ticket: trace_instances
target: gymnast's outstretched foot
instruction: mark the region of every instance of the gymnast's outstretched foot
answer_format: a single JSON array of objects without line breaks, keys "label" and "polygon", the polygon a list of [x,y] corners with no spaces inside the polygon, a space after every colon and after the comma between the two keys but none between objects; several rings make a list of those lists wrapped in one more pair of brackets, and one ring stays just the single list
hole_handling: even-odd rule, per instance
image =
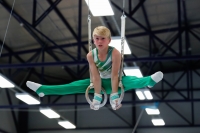
[{"label": "gymnast's outstretched foot", "polygon": [[[152,80],[153,80],[157,83],[163,79],[163,73],[160,71],[157,72],[151,75]],[[148,86],[150,88],[153,86]]]},{"label": "gymnast's outstretched foot", "polygon": [[[42,85],[34,82],[28,81],[26,83],[27,87],[28,87],[32,90],[36,92],[38,89],[38,88],[42,86]],[[44,93],[39,93],[39,96],[42,97],[44,96]]]}]

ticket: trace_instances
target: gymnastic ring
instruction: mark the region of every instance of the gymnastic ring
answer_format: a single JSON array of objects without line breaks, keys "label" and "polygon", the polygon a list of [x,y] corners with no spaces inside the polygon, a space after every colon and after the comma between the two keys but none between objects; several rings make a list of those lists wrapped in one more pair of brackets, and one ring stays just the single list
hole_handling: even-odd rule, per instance
[{"label": "gymnastic ring", "polygon": [[121,93],[119,101],[121,103],[124,97],[124,87],[122,83],[120,81],[119,86],[121,89]]},{"label": "gymnastic ring", "polygon": [[[93,88],[94,88],[93,83],[91,83],[86,90],[85,95],[85,97],[87,101],[90,105],[92,105],[92,101],[90,99],[88,93],[89,95],[89,90]],[[104,88],[102,86],[102,90],[104,94],[104,99],[102,103],[102,104],[99,105],[100,108],[104,106],[107,102],[108,96],[107,98],[107,94]]]},{"label": "gymnastic ring", "polygon": [[[118,103],[120,103],[120,105],[124,97],[124,87],[121,81],[119,82],[119,86],[121,89],[121,93]],[[111,97],[110,99],[110,104],[111,102]]]}]

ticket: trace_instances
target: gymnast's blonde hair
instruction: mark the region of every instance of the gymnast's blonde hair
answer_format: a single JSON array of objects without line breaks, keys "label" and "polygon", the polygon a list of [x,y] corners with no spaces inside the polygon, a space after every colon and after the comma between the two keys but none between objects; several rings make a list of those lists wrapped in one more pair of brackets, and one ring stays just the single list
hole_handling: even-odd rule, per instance
[{"label": "gymnast's blonde hair", "polygon": [[93,32],[93,38],[94,36],[95,35],[105,37],[109,37],[107,38],[111,39],[111,35],[110,31],[107,27],[103,26],[99,26],[95,28]]}]

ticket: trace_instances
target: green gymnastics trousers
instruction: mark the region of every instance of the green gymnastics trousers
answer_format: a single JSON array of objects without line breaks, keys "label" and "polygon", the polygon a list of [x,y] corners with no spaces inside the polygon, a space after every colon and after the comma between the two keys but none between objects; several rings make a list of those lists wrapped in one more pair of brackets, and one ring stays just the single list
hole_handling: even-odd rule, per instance
[{"label": "green gymnastics trousers", "polygon": [[[46,95],[59,95],[76,94],[85,93],[86,90],[90,84],[90,79],[86,79],[84,80],[80,80],[72,82],[68,84],[58,85],[43,85],[38,88],[36,92],[38,93],[36,94],[43,93]],[[148,76],[140,78],[133,76],[124,76],[122,77],[122,81],[124,88],[124,90],[127,91],[133,89],[138,89],[143,88],[148,86],[152,86],[152,87],[157,83],[149,76]],[[107,94],[111,94],[112,90],[111,84],[111,80],[110,78],[108,79],[102,79],[102,86],[105,90]],[[93,93],[94,93],[94,89],[91,89],[90,92]],[[120,94],[121,90],[119,87],[119,92]]]}]

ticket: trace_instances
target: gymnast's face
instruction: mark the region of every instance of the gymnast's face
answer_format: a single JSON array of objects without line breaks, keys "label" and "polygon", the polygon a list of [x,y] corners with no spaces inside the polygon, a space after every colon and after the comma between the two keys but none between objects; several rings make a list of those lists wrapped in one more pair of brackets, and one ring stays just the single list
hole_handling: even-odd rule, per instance
[{"label": "gymnast's face", "polygon": [[105,37],[94,35],[93,38],[94,43],[96,46],[98,50],[105,50],[103,49],[108,50],[105,48],[107,48],[111,40],[109,39],[111,38]]}]

